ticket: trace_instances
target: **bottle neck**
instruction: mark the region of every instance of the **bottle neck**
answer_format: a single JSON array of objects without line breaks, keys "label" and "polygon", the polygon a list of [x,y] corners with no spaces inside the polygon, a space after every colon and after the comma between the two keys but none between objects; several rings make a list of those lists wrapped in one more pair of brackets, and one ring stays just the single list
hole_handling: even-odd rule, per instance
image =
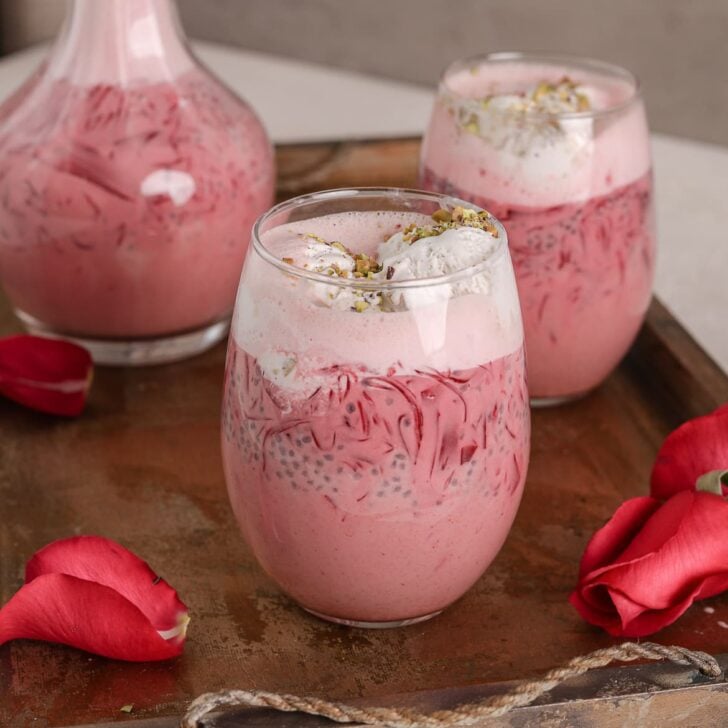
[{"label": "bottle neck", "polygon": [[196,65],[186,44],[173,0],[73,0],[66,22],[51,52],[47,67],[48,73],[81,86],[108,83],[127,85],[170,81]]}]

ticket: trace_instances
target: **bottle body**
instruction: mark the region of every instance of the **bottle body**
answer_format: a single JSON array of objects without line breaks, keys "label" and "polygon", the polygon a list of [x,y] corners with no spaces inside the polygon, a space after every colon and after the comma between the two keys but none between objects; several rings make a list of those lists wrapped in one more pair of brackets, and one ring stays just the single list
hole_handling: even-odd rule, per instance
[{"label": "bottle body", "polygon": [[[223,335],[230,315],[253,221],[272,202],[274,181],[273,156],[265,131],[253,111],[194,61],[174,29],[167,3],[132,1],[129,5],[112,3],[121,18],[105,18],[120,57],[128,61],[92,65],[94,38],[82,13],[97,13],[99,5],[78,4],[56,48],[39,72],[0,111],[0,265],[3,287],[19,315],[32,328],[89,341],[98,361],[119,356],[131,363],[157,360],[154,350],[166,359],[187,355],[186,347],[148,347],[150,342],[189,336],[213,327]],[[128,30],[147,23],[145,42]],[[126,13],[136,6],[140,14],[133,23]],[[165,26],[168,35],[148,31]],[[95,353],[94,341],[104,342]]]}]

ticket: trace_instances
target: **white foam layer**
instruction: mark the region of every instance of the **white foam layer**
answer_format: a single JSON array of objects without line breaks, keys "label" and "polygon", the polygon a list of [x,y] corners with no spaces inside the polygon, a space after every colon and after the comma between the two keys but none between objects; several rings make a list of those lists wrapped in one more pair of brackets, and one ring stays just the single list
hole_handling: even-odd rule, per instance
[{"label": "white foam layer", "polygon": [[[481,66],[456,72],[446,79],[448,88],[436,103],[424,145],[424,162],[435,174],[452,182],[461,190],[500,202],[531,207],[544,207],[585,200],[633,182],[643,176],[650,168],[648,132],[641,102],[630,104],[622,111],[608,116],[549,118],[531,114],[513,114],[512,110],[522,99],[513,92],[531,90],[541,81],[558,82],[565,74],[578,83],[578,91],[588,98],[593,109],[605,109],[620,105],[630,97],[631,89],[625,80],[576,71],[565,67],[513,62]],[[496,94],[485,106],[475,101]]]},{"label": "white foam layer", "polygon": [[[412,373],[419,369],[454,370],[466,369],[506,356],[521,347],[523,340],[521,319],[512,267],[504,244],[485,246],[480,257],[489,261],[484,271],[459,283],[456,291],[449,282],[418,289],[430,296],[430,301],[419,300],[413,310],[355,312],[322,305],[311,293],[311,281],[285,274],[250,249],[238,294],[233,333],[237,344],[266,365],[266,373],[283,387],[310,393],[323,384],[327,369],[338,366],[368,374]],[[409,213],[358,212],[328,216],[277,228],[263,235],[264,245],[276,254],[290,255],[302,233],[313,232],[326,239],[337,239],[355,250],[371,250],[411,221],[420,224],[430,218]],[[336,288],[335,284],[319,283],[315,285]]]}]

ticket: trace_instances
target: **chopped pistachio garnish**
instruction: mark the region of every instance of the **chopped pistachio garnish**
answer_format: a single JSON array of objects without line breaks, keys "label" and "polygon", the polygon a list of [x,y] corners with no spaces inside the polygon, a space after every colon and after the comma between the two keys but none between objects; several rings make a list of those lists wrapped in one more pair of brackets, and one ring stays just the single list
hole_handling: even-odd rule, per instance
[{"label": "chopped pistachio garnish", "polygon": [[[334,241],[326,244],[340,251],[349,255],[353,255],[349,249],[342,243],[338,241]],[[326,242],[325,240],[319,239],[320,242]]]},{"label": "chopped pistachio garnish", "polygon": [[350,310],[360,313],[370,310],[377,311],[381,310],[382,304],[382,293],[379,291],[356,291],[355,293],[356,299]]},{"label": "chopped pistachio garnish", "polygon": [[[548,95],[553,94],[556,90],[556,86],[552,84],[541,80],[531,95],[532,100],[537,103],[541,100]],[[558,95],[561,97],[561,94]]]},{"label": "chopped pistachio garnish", "polygon": [[[318,260],[318,265],[312,268],[317,272],[331,277],[377,281],[382,279],[391,280],[395,277],[395,268],[389,264],[385,272],[375,254],[357,253],[339,241],[327,241],[319,236],[309,233],[300,237],[316,240],[324,249],[314,246],[311,252]],[[468,227],[486,231],[498,238],[498,231],[489,212],[457,205],[449,209],[441,208],[432,213],[432,224],[418,226],[415,222],[402,229],[401,241],[410,244],[422,238],[436,236],[450,229]],[[344,303],[349,310],[357,313],[386,311],[391,304],[390,299],[380,290],[369,291],[356,289],[347,291],[346,296],[340,296],[337,290],[317,294],[336,304]],[[343,256],[332,255],[334,249]]]},{"label": "chopped pistachio garnish", "polygon": [[495,237],[498,237],[498,231],[493,221],[492,215],[484,210],[478,211],[460,206],[456,206],[450,211],[443,209],[437,210],[432,216],[435,225],[416,226],[414,223],[406,227],[403,232],[403,240],[411,244],[423,238],[441,235],[445,230],[462,227],[470,227],[486,231]]},{"label": "chopped pistachio garnish", "polygon": [[281,370],[285,376],[287,376],[292,372],[295,367],[297,362],[294,357],[290,357],[285,360],[281,366]]},{"label": "chopped pistachio garnish", "polygon": [[375,259],[365,254],[354,254],[355,268],[353,275],[357,278],[368,278],[372,277],[374,273],[381,271],[381,265],[378,264]]},{"label": "chopped pistachio garnish", "polygon": [[[589,99],[585,94],[577,90],[578,84],[565,75],[559,82],[555,84],[544,81],[540,82],[531,94],[530,100],[535,108],[531,110],[547,112],[570,111],[588,111],[591,107]],[[557,104],[556,109],[553,104]]]},{"label": "chopped pistachio garnish", "polygon": [[[578,84],[566,75],[556,83],[541,80],[530,93],[522,91],[520,101],[512,103],[507,109],[507,111],[519,113],[535,112],[556,114],[565,112],[586,111],[591,110],[591,104],[587,95],[578,90]],[[488,108],[494,98],[493,94],[478,100],[479,105],[484,109]],[[461,124],[466,128],[476,116],[472,114],[466,119],[461,119]]]},{"label": "chopped pistachio garnish", "polygon": [[[300,236],[305,239],[310,238],[320,244],[336,250],[341,253],[352,258],[355,258],[354,254],[342,243],[338,241],[327,241],[322,237],[312,233],[305,233]],[[326,275],[346,278],[350,278],[350,271],[343,268],[337,263],[331,263],[323,267],[314,267],[314,271]],[[310,269],[309,263],[304,263],[303,268]]]},{"label": "chopped pistachio garnish", "polygon": [[[564,76],[557,82],[541,81],[531,90],[508,96],[507,106],[497,106],[499,112],[520,117],[531,113],[557,116],[563,113],[585,112],[592,109],[588,95],[579,90],[579,85],[568,76]],[[467,106],[461,106],[458,110],[458,124],[463,130],[476,135],[481,135],[481,119],[478,112]],[[488,110],[496,96],[490,95],[472,101],[483,110]],[[558,122],[545,122],[549,128],[559,128]]]},{"label": "chopped pistachio garnish", "polygon": [[310,238],[317,241],[318,242],[322,243],[326,243],[325,239],[318,235],[313,233],[307,232],[309,233],[303,233],[300,237],[306,238]]},{"label": "chopped pistachio garnish", "polygon": [[349,276],[349,271],[344,270],[340,268],[340,266],[333,262],[330,266],[323,270],[319,271],[325,274],[333,277],[348,278]]}]

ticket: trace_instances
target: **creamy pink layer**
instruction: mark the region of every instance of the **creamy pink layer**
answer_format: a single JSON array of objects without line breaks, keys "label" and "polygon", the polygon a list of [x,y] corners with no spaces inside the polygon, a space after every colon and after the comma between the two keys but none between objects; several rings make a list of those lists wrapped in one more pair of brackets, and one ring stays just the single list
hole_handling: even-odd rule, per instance
[{"label": "creamy pink layer", "polygon": [[60,81],[28,91],[22,108],[27,118],[17,119],[8,111],[15,133],[0,138],[0,279],[14,306],[56,330],[70,334],[109,337],[145,337],[194,329],[230,314],[253,220],[271,204],[273,193],[272,159],[264,130],[251,110],[196,70],[170,82],[124,88],[114,85],[76,86]]},{"label": "creamy pink layer", "polygon": [[510,248],[517,275],[526,336],[529,390],[532,397],[559,397],[584,393],[595,387],[615,368],[633,341],[644,318],[650,300],[655,267],[655,241],[651,175],[608,194],[585,202],[545,209],[523,208],[507,205],[454,186],[425,169],[423,181],[425,187],[461,197],[487,208],[501,220],[508,230]]},{"label": "creamy pink layer", "polygon": [[414,373],[410,375],[370,376],[351,369],[335,368],[337,387],[318,390],[309,397],[294,398],[267,380],[254,358],[233,343],[229,350],[223,411],[223,458],[231,501],[244,535],[263,567],[288,594],[311,610],[332,617],[371,622],[409,619],[438,611],[456,600],[477,580],[501,548],[517,511],[527,466],[529,431],[528,398],[524,383],[522,351],[465,371]]},{"label": "creamy pink layer", "polygon": [[[643,177],[650,168],[649,136],[643,107],[639,99],[625,105],[633,92],[630,85],[622,79],[559,65],[528,63],[513,61],[465,68],[448,75],[442,83],[423,144],[423,162],[433,173],[452,182],[458,187],[500,202],[527,207],[550,207],[603,195]],[[504,117],[496,122],[499,129],[495,143],[465,130],[457,122],[459,108],[473,104],[472,99],[483,98],[493,93],[511,94],[532,88],[542,81],[556,82],[565,75],[589,89],[596,110],[624,107],[617,111],[601,115],[576,117],[560,120],[562,134],[534,135],[531,143],[524,152],[522,134],[518,144],[504,143],[508,120]],[[476,103],[472,108],[481,113]]]},{"label": "creamy pink layer", "polygon": [[[238,344],[266,366],[272,354],[294,354],[298,362],[297,371],[321,371],[328,365],[361,366],[373,373],[385,374],[393,367],[406,373],[425,368],[441,370],[469,368],[511,354],[523,345],[521,314],[511,262],[503,244],[477,278],[487,292],[453,297],[442,302],[405,311],[355,313],[328,308],[312,295],[312,281],[286,275],[253,253],[248,257],[239,288],[233,332]],[[300,236],[310,231],[328,240],[337,240],[357,251],[376,252],[377,245],[411,222],[426,223],[430,218],[415,213],[386,211],[359,212],[353,211],[283,224],[262,234],[265,245],[277,258],[293,255],[307,243]],[[300,376],[294,383],[302,384]]]}]

